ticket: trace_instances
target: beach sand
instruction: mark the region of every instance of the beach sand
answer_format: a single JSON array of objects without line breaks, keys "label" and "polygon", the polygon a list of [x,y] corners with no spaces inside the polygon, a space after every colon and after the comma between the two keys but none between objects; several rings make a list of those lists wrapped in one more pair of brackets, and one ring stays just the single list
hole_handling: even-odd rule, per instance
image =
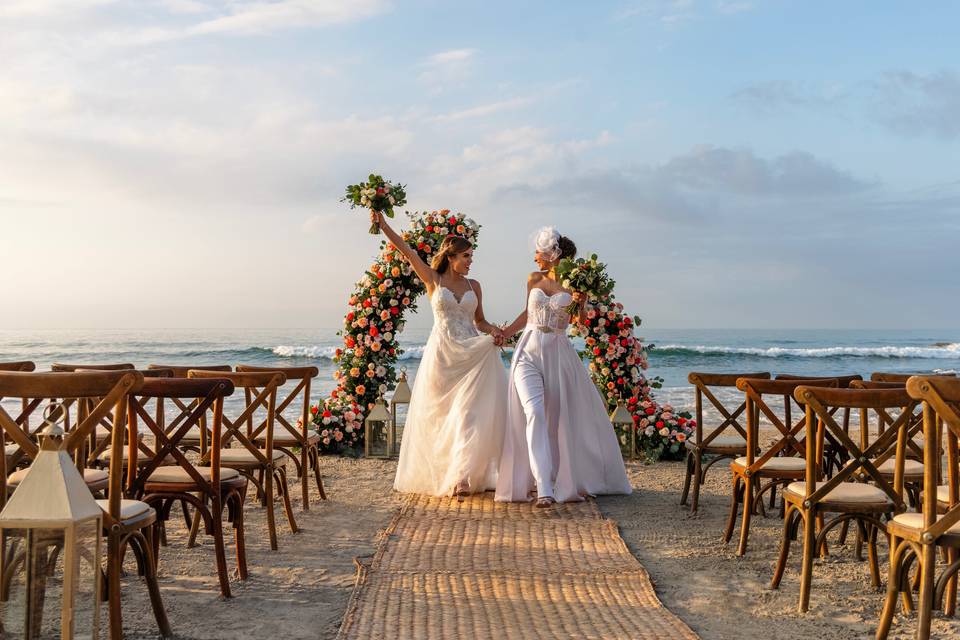
[{"label": "beach sand", "polygon": [[[677,504],[684,471],[682,463],[628,464],[628,470],[635,489],[634,495],[597,499],[602,512],[619,523],[622,536],[650,573],[662,602],[704,638],[872,638],[883,597],[870,588],[867,565],[852,558],[852,545],[832,547],[833,556],[816,564],[810,613],[797,614],[799,552],[795,552],[779,592],[767,588],[778,547],[782,522],[774,515],[754,518],[747,557],[736,559],[734,542],[725,546],[720,538],[728,509],[729,473],[720,462],[708,476],[697,516]],[[263,510],[255,504],[247,507],[247,539],[251,577],[246,583],[233,582],[234,599],[219,598],[209,541],[188,550],[182,519],[173,520],[168,531],[170,546],[161,549],[161,589],[177,639],[334,638],[351,594],[355,577],[354,557],[373,553],[379,531],[386,526],[401,501],[391,490],[395,461],[322,458],[328,501],[315,503],[306,515],[294,504],[302,533],[292,535],[280,510],[280,551],[269,551]],[[157,638],[145,589],[136,580],[131,562],[123,589],[125,625],[129,638]],[[960,621],[937,618],[934,622],[933,637],[956,637],[960,632]],[[912,638],[913,620],[898,615],[891,638]],[[881,570],[886,572],[886,545],[881,542]]]}]

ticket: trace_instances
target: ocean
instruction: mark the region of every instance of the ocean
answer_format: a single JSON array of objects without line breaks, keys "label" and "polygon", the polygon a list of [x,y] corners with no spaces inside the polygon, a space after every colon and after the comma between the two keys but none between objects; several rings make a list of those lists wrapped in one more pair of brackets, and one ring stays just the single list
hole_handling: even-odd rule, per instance
[{"label": "ocean", "polygon": [[[869,374],[875,371],[904,372],[960,372],[960,330],[687,330],[647,329],[639,331],[651,347],[647,375],[663,377],[663,388],[655,392],[655,397],[680,409],[693,409],[693,394],[686,378],[690,371],[729,372],[763,371],[809,375]],[[340,342],[335,329],[201,329],[141,330],[0,330],[0,361],[33,360],[39,370],[47,370],[53,362],[80,363],[107,363],[128,362],[142,368],[149,364],[201,365],[218,364],[246,364],[270,366],[316,365],[321,372],[314,382],[314,399],[325,397],[334,386],[332,356]],[[414,379],[429,330],[409,329],[400,338],[405,351],[400,363]],[[236,393],[230,402],[239,404],[243,396]]]}]

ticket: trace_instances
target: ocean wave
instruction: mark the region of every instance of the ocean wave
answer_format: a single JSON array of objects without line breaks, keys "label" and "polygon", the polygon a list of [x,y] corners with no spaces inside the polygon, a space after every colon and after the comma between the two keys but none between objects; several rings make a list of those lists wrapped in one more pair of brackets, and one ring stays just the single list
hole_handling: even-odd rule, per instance
[{"label": "ocean wave", "polygon": [[[282,357],[332,360],[336,354],[337,347],[333,346],[294,346],[280,345],[275,347],[271,350],[274,355]],[[417,360],[423,357],[425,346],[410,346],[403,348],[403,353],[399,356],[399,360]]]},{"label": "ocean wave", "polygon": [[885,346],[863,347],[842,346],[813,348],[761,347],[740,347],[668,344],[655,346],[650,352],[655,356],[674,355],[694,355],[717,356],[743,355],[772,358],[818,358],[863,357],[935,359],[960,359],[960,343],[938,343],[933,346]]}]

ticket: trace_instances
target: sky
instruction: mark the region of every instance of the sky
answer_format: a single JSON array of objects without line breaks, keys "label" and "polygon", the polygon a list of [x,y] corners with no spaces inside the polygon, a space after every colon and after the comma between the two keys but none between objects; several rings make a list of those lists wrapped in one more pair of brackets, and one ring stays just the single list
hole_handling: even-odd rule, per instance
[{"label": "sky", "polygon": [[[957,328],[960,315],[960,42],[956,37],[960,4],[891,1],[679,0],[448,2],[424,0],[0,0],[0,244],[3,248],[1,328],[336,327],[350,291],[378,249],[365,216],[338,201],[345,185],[374,172],[407,185],[409,210],[448,209],[467,213],[483,226],[472,275],[482,283],[488,318],[510,321],[523,306],[526,276],[533,268],[530,237],[549,223],[607,263],[628,312],[659,328]],[[411,325],[430,326],[424,312]]]}]

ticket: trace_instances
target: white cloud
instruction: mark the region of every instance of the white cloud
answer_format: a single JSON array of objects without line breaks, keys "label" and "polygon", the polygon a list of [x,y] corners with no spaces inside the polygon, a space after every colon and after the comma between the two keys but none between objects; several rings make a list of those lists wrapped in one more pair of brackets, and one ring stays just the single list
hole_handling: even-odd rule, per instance
[{"label": "white cloud", "polygon": [[518,97],[485,104],[461,110],[439,115],[434,118],[437,122],[445,122],[456,121],[473,118],[481,118],[498,113],[520,109],[533,103],[534,99],[530,97]]},{"label": "white cloud", "polygon": [[476,49],[468,48],[460,48],[439,52],[431,55],[420,65],[423,69],[417,79],[434,93],[438,93],[454,88],[463,86],[472,71],[474,61],[478,53]]}]

